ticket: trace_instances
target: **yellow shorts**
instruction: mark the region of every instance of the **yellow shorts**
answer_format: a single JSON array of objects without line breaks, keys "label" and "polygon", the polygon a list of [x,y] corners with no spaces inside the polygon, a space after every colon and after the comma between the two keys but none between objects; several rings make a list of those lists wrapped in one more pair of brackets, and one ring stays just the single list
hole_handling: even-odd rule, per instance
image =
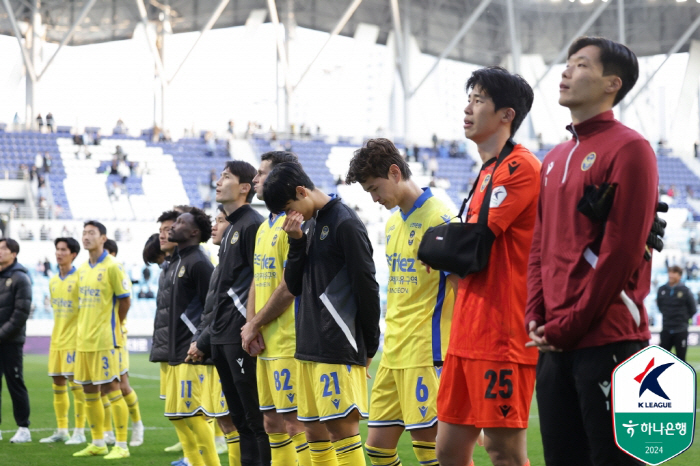
[{"label": "yellow shorts", "polygon": [[74,377],[74,381],[79,384],[90,384],[97,385],[109,383],[115,380],[119,380],[119,366],[117,349],[89,352],[76,351]]},{"label": "yellow shorts", "polygon": [[74,375],[76,350],[50,350],[49,354],[48,369],[48,376],[58,376],[71,377]]},{"label": "yellow shorts", "polygon": [[118,348],[119,362],[119,375],[123,375],[129,371],[129,352],[126,346],[126,338],[123,346]]},{"label": "yellow shorts", "polygon": [[207,416],[214,417],[220,417],[229,414],[229,412],[221,384],[220,378],[215,366],[213,365],[203,365],[205,375],[204,382],[205,389],[207,396],[205,400],[205,408]]},{"label": "yellow shorts", "polygon": [[166,399],[166,395],[167,375],[169,366],[167,362],[160,362],[160,399],[164,400]]},{"label": "yellow shorts", "polygon": [[370,415],[368,425],[372,427],[379,427],[395,425],[402,426],[407,430],[411,430],[431,427],[437,424],[437,399],[439,384],[439,368],[433,367],[420,367],[404,369],[389,369],[380,365],[373,384],[370,401]]},{"label": "yellow shorts", "polygon": [[297,410],[296,386],[297,372],[297,362],[294,358],[264,359],[258,358],[257,363],[257,383],[260,406],[261,411],[275,410],[279,413],[283,413],[292,412]]},{"label": "yellow shorts", "polygon": [[166,382],[166,392],[165,417],[189,417],[200,413],[206,414],[205,404],[209,396],[204,382],[206,378],[206,366],[187,364],[183,363],[176,366],[168,366]]},{"label": "yellow shorts", "polygon": [[306,361],[297,361],[298,373],[297,385],[298,409],[298,419],[303,422],[316,421],[324,421],[346,417],[352,410],[356,409],[362,418],[367,418],[368,404],[366,370],[363,366],[318,363]]}]

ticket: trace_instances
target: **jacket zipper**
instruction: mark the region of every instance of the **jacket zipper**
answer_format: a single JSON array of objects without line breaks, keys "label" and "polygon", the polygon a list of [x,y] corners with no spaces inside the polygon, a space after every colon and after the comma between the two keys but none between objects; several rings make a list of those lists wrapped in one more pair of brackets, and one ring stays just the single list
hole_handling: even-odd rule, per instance
[{"label": "jacket zipper", "polygon": [[580,140],[573,125],[571,125],[571,130],[573,134],[576,139],[576,143],[575,145],[570,152],[566,161],[564,175],[562,181],[562,185],[566,180],[566,179],[568,172],[570,161],[573,154],[579,145],[580,144]]},{"label": "jacket zipper", "polygon": [[[181,261],[181,256],[178,261],[178,263],[175,269],[176,272],[178,271]],[[173,287],[175,283],[176,273],[174,273],[173,274]]]}]

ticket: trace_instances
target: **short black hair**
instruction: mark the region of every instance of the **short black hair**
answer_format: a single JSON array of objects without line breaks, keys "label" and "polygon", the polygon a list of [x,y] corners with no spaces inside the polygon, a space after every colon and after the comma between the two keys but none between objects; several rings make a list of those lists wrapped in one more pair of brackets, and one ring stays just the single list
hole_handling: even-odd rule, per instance
[{"label": "short black hair", "polygon": [[281,163],[290,162],[294,162],[298,163],[298,157],[295,153],[288,151],[270,151],[261,155],[261,161],[270,161],[270,166],[273,167]]},{"label": "short black hair", "polygon": [[195,225],[200,232],[200,242],[205,243],[211,238],[212,226],[212,221],[211,217],[202,210],[193,206],[192,209],[188,213],[192,215]]},{"label": "short black hair", "polygon": [[4,242],[6,243],[6,247],[13,253],[19,254],[20,248],[19,243],[13,239],[9,238],[0,238],[0,243]]},{"label": "short black hair", "polygon": [[497,111],[503,108],[511,108],[516,112],[511,125],[511,137],[515,134],[531,108],[534,98],[534,92],[526,80],[519,75],[511,73],[501,66],[491,66],[474,71],[468,80],[466,86],[467,92],[477,86],[491,98]]},{"label": "short black hair", "polygon": [[411,175],[411,171],[409,165],[392,142],[389,139],[381,138],[369,139],[360,149],[356,150],[350,162],[349,169],[345,180],[347,184],[351,184],[355,182],[363,183],[369,178],[383,178],[388,179],[388,175],[391,165],[397,165],[404,180],[410,179]]},{"label": "short black hair", "polygon": [[603,37],[596,37],[582,36],[575,40],[569,48],[567,58],[569,58],[578,51],[587,46],[594,46],[598,48],[600,52],[600,61],[603,66],[603,76],[615,75],[621,79],[622,85],[615,97],[613,105],[617,105],[628,93],[634,87],[639,75],[639,69],[637,57],[627,46]]},{"label": "short black hair", "polygon": [[116,257],[118,253],[118,247],[116,241],[112,239],[107,239],[105,243],[104,244],[104,249],[106,249],[107,250],[109,254],[113,254]]},{"label": "short black hair", "polygon": [[54,240],[55,247],[57,247],[59,242],[64,242],[71,253],[78,254],[81,249],[79,242],[75,239],[71,237],[59,237]]},{"label": "short black hair", "polygon": [[679,266],[677,265],[673,265],[668,268],[668,273],[673,272],[678,273],[682,278],[683,273],[683,269]]},{"label": "short black hair", "polygon": [[263,189],[263,195],[267,208],[274,214],[278,214],[284,211],[288,202],[297,199],[296,187],[301,186],[313,191],[315,188],[314,184],[304,171],[301,165],[297,163],[286,162],[275,166],[266,179]]},{"label": "short black hair", "polygon": [[158,263],[158,258],[166,255],[160,250],[159,234],[154,232],[148,239],[145,244],[142,255],[145,264],[149,265],[153,263]]},{"label": "short black hair", "polygon": [[252,165],[244,161],[234,160],[226,163],[225,168],[232,174],[238,177],[240,185],[245,183],[250,184],[250,189],[246,197],[246,202],[250,203],[255,193],[252,182],[258,172]]},{"label": "short black hair", "polygon": [[97,221],[93,220],[89,220],[84,223],[84,228],[88,226],[92,226],[96,227],[99,231],[100,235],[105,235],[107,234],[107,230],[105,226],[101,223]]},{"label": "short black hair", "polygon": [[157,223],[161,223],[165,221],[175,221],[180,214],[181,213],[174,210],[168,210],[170,211],[165,211],[158,217],[157,222]]}]

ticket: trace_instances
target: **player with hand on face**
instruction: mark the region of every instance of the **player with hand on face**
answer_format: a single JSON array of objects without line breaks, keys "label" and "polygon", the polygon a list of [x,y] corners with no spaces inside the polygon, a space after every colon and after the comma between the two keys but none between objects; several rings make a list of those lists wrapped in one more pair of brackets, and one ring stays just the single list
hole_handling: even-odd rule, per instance
[{"label": "player with hand on face", "polygon": [[[270,212],[287,214],[282,227],[290,239],[288,258],[284,278],[290,293],[301,297],[296,319],[296,358],[299,362],[297,383],[298,417],[304,423],[313,464],[364,465],[364,458],[359,430],[359,419],[367,417],[367,368],[378,348],[380,308],[371,244],[364,225],[355,212],[336,196],[329,196],[317,189],[298,163],[281,163],[274,168],[265,181],[263,192],[265,202]],[[316,220],[313,229],[301,225],[312,218]]]}]

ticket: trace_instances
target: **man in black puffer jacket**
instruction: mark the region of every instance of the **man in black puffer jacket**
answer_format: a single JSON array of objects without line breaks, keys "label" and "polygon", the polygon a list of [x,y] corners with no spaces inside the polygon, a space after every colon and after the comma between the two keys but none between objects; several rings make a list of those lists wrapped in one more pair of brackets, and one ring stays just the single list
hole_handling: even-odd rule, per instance
[{"label": "man in black puffer jacket", "polygon": [[32,297],[31,282],[26,268],[17,262],[17,256],[19,252],[19,244],[10,238],[0,239],[0,385],[2,375],[7,374],[6,380],[12,401],[15,420],[19,428],[16,434],[10,439],[11,443],[20,443],[31,442],[31,436],[28,429],[30,409],[28,393],[23,378],[23,347],[26,337],[26,322],[30,312]]}]

